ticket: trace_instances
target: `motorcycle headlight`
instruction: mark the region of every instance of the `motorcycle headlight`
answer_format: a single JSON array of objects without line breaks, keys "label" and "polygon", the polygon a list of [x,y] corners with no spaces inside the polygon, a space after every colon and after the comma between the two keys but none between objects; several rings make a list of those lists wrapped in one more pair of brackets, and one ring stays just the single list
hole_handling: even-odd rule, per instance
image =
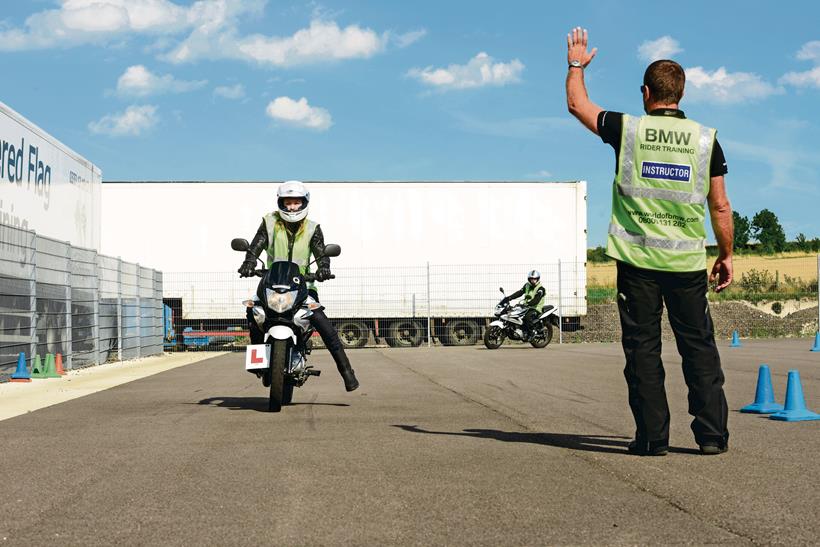
[{"label": "motorcycle headlight", "polygon": [[282,313],[293,307],[298,291],[296,290],[283,293],[279,293],[271,289],[266,289],[266,298],[268,307],[273,311],[277,313]]}]

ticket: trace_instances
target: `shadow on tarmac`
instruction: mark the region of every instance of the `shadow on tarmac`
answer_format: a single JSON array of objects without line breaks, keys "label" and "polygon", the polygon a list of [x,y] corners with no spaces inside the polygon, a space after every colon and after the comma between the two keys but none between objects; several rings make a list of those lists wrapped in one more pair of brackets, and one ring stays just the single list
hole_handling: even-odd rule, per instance
[{"label": "shadow on tarmac", "polygon": [[[222,408],[227,408],[231,410],[252,410],[260,412],[268,412],[268,397],[211,397],[200,400],[197,404],[200,405],[214,406]],[[285,406],[299,406],[303,405],[318,406],[329,406],[346,407],[350,404],[340,403],[295,402]]]},{"label": "shadow on tarmac", "polygon": [[[587,435],[548,433],[511,432],[488,429],[466,429],[461,432],[453,432],[425,430],[413,425],[393,425],[407,432],[454,436],[463,436],[496,440],[505,442],[526,443],[545,445],[576,450],[628,455],[627,448],[630,438],[621,436]],[[698,450],[685,448],[670,447],[670,452],[685,454],[699,454]]]}]

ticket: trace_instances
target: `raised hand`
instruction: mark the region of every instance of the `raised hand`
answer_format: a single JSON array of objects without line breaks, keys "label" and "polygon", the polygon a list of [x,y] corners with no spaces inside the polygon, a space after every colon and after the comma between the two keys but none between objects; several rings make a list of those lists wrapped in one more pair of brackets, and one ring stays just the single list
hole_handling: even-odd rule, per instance
[{"label": "raised hand", "polygon": [[590,52],[587,51],[588,43],[588,35],[587,30],[580,27],[576,27],[567,35],[568,55],[567,59],[568,63],[574,60],[578,60],[584,68],[588,65],[597,53],[597,48],[593,48]]}]

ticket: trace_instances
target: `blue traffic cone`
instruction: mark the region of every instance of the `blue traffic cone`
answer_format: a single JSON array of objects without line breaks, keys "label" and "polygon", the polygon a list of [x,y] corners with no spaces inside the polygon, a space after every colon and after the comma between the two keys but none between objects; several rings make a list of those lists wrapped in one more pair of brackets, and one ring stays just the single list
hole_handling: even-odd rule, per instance
[{"label": "blue traffic cone", "polygon": [[755,399],[754,403],[747,405],[740,409],[740,412],[749,413],[768,414],[783,410],[784,406],[776,403],[773,391],[770,372],[768,365],[762,364],[759,368],[758,378]]},{"label": "blue traffic cone", "polygon": [[732,336],[732,341],[730,345],[730,347],[741,347],[741,345],[738,332],[737,330],[734,330]]},{"label": "blue traffic cone", "polygon": [[819,330],[816,334],[813,348],[810,350],[813,352],[820,352],[820,332]]},{"label": "blue traffic cone", "polygon": [[790,370],[788,373],[788,380],[784,410],[771,415],[768,418],[783,421],[797,421],[820,420],[820,414],[815,413],[806,408],[802,387],[798,370]]},{"label": "blue traffic cone", "polygon": [[13,382],[31,382],[31,376],[27,368],[26,364],[25,353],[20,351],[18,358],[17,369],[12,375],[10,381]]}]

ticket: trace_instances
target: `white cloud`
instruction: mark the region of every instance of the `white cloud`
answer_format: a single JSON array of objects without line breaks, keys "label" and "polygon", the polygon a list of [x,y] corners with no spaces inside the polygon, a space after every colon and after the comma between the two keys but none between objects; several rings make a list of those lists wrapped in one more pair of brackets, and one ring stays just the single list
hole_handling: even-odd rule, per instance
[{"label": "white cloud", "polygon": [[683,51],[678,41],[667,34],[655,40],[643,42],[638,49],[638,55],[640,59],[648,62],[652,62],[661,59],[670,59],[675,55]]},{"label": "white cloud", "polygon": [[330,113],[326,109],[319,107],[313,107],[309,105],[307,100],[304,96],[298,100],[294,100],[286,96],[282,96],[275,99],[269,103],[266,109],[266,114],[275,120],[297,127],[301,127],[323,131],[329,129],[333,122]]},{"label": "white cloud", "polygon": [[107,115],[103,117],[98,121],[90,122],[88,126],[91,132],[97,134],[104,134],[112,136],[138,136],[154,127],[160,121],[157,112],[157,107],[152,105],[142,105],[144,106],[131,105],[123,112]]},{"label": "white cloud", "polygon": [[427,32],[426,29],[420,29],[418,30],[409,32],[394,36],[393,40],[399,48],[405,48],[426,36]]},{"label": "white cloud", "polygon": [[193,81],[176,80],[171,74],[159,76],[151,72],[143,65],[135,65],[128,68],[119,78],[117,84],[117,94],[123,96],[142,97],[167,93],[182,93],[198,89],[207,84],[207,80]]},{"label": "white cloud", "polygon": [[772,95],[782,93],[782,88],[776,87],[764,80],[758,74],[743,72],[728,72],[725,67],[721,67],[711,73],[699,66],[685,69],[686,75],[686,81],[685,96],[687,100],[695,102],[699,101],[723,104],[732,104],[764,99]]},{"label": "white cloud", "polygon": [[820,40],[806,42],[798,52],[796,56],[798,60],[806,60],[814,62],[816,64],[820,64]]},{"label": "white cloud", "polygon": [[35,13],[27,18],[22,28],[11,28],[0,31],[0,50],[15,50],[38,49],[60,46],[72,46],[88,43],[102,42],[120,35],[129,33],[160,34],[179,32],[196,24],[211,11],[243,5],[242,0],[201,0],[188,7],[178,5],[168,0],[62,0],[60,7]]},{"label": "white cloud", "polygon": [[820,89],[820,65],[810,70],[802,72],[788,72],[779,79],[779,83],[784,84],[792,85],[796,87],[812,87]]},{"label": "white cloud", "polygon": [[779,79],[779,83],[790,85],[797,87],[811,87],[820,89],[820,41],[810,41],[803,45],[796,55],[797,59],[802,60],[811,61],[815,65],[813,69],[800,72],[789,72],[785,74]]},{"label": "white cloud", "polygon": [[553,176],[551,172],[546,170],[542,169],[532,173],[530,173],[525,176],[525,178],[530,179],[541,179],[543,180],[551,178]]},{"label": "white cloud", "polygon": [[369,58],[385,49],[389,34],[380,35],[371,29],[352,24],[342,29],[333,21],[313,20],[308,28],[302,29],[287,37],[274,37],[257,34],[239,38],[235,27],[223,32],[220,28],[199,27],[192,35],[163,57],[173,63],[188,62],[203,58],[215,59],[224,58],[239,59],[274,66],[288,66],[326,61],[360,58]]},{"label": "white cloud", "polygon": [[423,69],[413,68],[406,75],[417,79],[424,84],[445,90],[450,89],[464,89],[488,86],[500,86],[521,82],[520,76],[525,67],[518,59],[514,59],[508,63],[499,62],[495,63],[493,58],[486,53],[481,52],[470,60],[466,65],[451,64],[446,68],[440,68],[428,67]]},{"label": "white cloud", "polygon": [[219,86],[215,88],[213,94],[220,97],[228,99],[235,100],[241,99],[245,97],[245,92],[243,84],[236,84],[232,86]]}]

